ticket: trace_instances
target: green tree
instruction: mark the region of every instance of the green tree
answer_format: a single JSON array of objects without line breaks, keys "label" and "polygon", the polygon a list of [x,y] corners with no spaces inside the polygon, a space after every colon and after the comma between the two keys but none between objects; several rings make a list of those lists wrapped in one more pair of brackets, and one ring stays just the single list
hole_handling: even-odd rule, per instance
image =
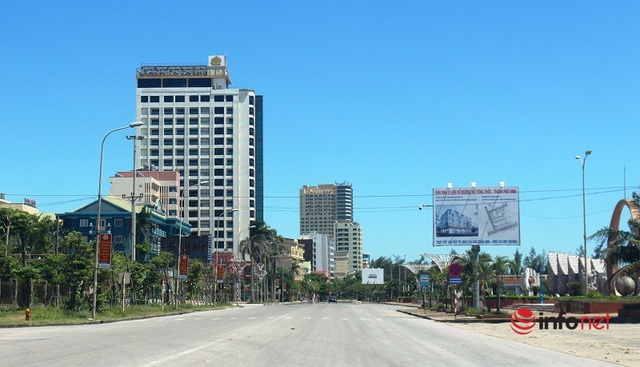
[{"label": "green tree", "polygon": [[516,249],[513,259],[509,263],[508,271],[515,276],[517,285],[518,284],[520,284],[520,277],[523,271],[522,262],[522,254]]},{"label": "green tree", "polygon": [[78,232],[73,232],[68,234],[60,241],[58,254],[55,261],[60,264],[59,277],[57,277],[62,284],[69,287],[69,297],[66,303],[66,308],[76,311],[84,304],[83,290],[89,287],[92,283],[94,260],[94,247]]},{"label": "green tree", "polygon": [[[250,229],[249,236],[240,242],[239,249],[245,258],[249,258],[251,262],[251,287],[252,301],[256,301],[258,296],[255,291],[255,265],[260,262],[269,260],[268,272],[274,275],[276,274],[275,263],[275,257],[283,253],[284,249],[282,246],[282,237],[278,235],[276,230],[271,228],[263,221],[255,221]],[[273,283],[275,288],[275,280]]]},{"label": "green tree", "polygon": [[205,275],[205,268],[204,264],[200,261],[196,259],[189,259],[189,272],[185,284],[187,294],[191,299],[193,301],[201,301],[203,293],[203,278]]},{"label": "green tree", "polygon": [[14,235],[21,268],[14,272],[21,284],[22,288],[22,296],[19,302],[19,306],[25,308],[30,307],[33,301],[32,286],[33,282],[39,279],[40,275],[39,269],[33,267],[32,260],[46,256],[52,249],[51,235],[53,226],[53,221],[47,217],[20,212],[16,212],[11,225],[11,231],[13,237]]},{"label": "green tree", "polygon": [[507,271],[509,267],[510,260],[505,256],[496,256],[493,261],[492,268],[495,273],[497,279],[496,284],[497,282],[497,311],[500,312],[501,304],[501,299],[502,287],[503,279],[502,281],[503,276]]}]

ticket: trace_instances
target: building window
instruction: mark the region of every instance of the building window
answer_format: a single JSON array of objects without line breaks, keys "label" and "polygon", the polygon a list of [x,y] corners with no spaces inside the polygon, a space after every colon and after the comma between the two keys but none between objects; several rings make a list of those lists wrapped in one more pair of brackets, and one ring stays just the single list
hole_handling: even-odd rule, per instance
[{"label": "building window", "polygon": [[148,101],[148,96],[141,96],[141,97],[140,101],[144,103],[147,103]]},{"label": "building window", "polygon": [[224,108],[222,107],[214,107],[214,114],[224,114]]},{"label": "building window", "polygon": [[189,113],[192,115],[198,115],[198,108],[196,107],[191,107],[193,108],[189,108]]},{"label": "building window", "polygon": [[224,95],[215,95],[214,97],[214,101],[217,102],[224,102]]},{"label": "building window", "polygon": [[200,101],[203,102],[209,102],[210,100],[210,96],[208,95],[201,95],[200,97]]},{"label": "building window", "polygon": [[185,96],[181,95],[177,96],[175,96],[175,102],[185,102]]},{"label": "building window", "polygon": [[174,97],[172,96],[164,96],[164,102],[173,102]]},{"label": "building window", "polygon": [[159,96],[150,96],[150,100],[148,100],[152,103],[159,103]]},{"label": "building window", "polygon": [[88,227],[89,223],[88,219],[80,219],[79,222],[79,226],[82,227]]},{"label": "building window", "polygon": [[114,227],[123,227],[123,219],[114,219]]},{"label": "building window", "polygon": [[226,97],[226,101],[229,102],[233,102],[233,95],[227,95]]}]

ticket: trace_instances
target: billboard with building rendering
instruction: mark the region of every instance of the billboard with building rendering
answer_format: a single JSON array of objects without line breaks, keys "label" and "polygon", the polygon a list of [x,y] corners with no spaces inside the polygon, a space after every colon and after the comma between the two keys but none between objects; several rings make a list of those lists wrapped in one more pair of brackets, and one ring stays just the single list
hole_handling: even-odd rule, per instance
[{"label": "billboard with building rendering", "polygon": [[518,187],[467,187],[463,188],[433,188],[433,246],[446,246],[497,245],[520,246],[519,201],[519,192]]},{"label": "billboard with building rendering", "polygon": [[383,269],[379,269],[375,268],[377,269],[362,269],[362,284],[384,284],[384,274]]}]

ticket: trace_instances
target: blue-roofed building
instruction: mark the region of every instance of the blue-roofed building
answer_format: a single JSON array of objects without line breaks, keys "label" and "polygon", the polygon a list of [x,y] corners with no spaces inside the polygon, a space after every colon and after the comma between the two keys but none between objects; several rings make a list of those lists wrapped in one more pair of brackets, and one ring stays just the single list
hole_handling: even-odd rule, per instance
[{"label": "blue-roofed building", "polygon": [[[165,237],[178,237],[182,225],[181,236],[190,236],[192,227],[186,222],[182,221],[176,217],[168,217],[159,202],[155,204],[136,204],[137,219],[136,244],[151,243],[156,254],[159,250],[159,245]],[[112,234],[114,251],[122,251],[131,254],[131,203],[127,200],[113,196],[106,196],[102,198],[101,215],[101,225],[104,230]],[[79,232],[89,240],[94,240],[97,216],[98,199],[88,204],[70,212],[56,214],[62,222],[62,229]],[[152,224],[145,230],[140,230],[146,215]]]}]

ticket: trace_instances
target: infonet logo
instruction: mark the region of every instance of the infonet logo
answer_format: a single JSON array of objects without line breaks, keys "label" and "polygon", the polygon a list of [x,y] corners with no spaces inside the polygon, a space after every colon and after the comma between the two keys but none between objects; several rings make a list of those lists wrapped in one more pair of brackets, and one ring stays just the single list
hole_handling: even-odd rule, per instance
[{"label": "infonet logo", "polygon": [[561,315],[557,317],[544,317],[542,312],[539,313],[540,318],[536,319],[534,312],[526,308],[519,308],[511,315],[511,329],[518,334],[523,335],[529,334],[535,328],[536,322],[538,325],[538,329],[543,330],[549,329],[549,325],[552,324],[554,330],[558,329],[562,330],[563,326],[570,330],[574,330],[580,327],[580,330],[584,330],[585,328],[598,330],[609,329],[610,317],[608,313],[604,316],[598,316],[594,317],[584,316],[580,318],[572,317],[565,318]]}]

